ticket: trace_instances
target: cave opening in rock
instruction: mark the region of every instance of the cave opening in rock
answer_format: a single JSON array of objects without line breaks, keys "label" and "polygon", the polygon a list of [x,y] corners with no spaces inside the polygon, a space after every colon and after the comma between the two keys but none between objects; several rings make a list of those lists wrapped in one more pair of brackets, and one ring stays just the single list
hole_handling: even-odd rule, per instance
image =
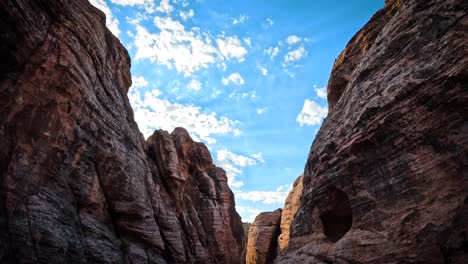
[{"label": "cave opening in rock", "polygon": [[324,233],[332,242],[336,242],[340,240],[350,229],[352,225],[353,218],[352,217],[352,212],[349,200],[347,195],[342,191],[333,187],[328,189],[325,195],[327,201],[325,207],[321,211],[320,218],[324,229]]}]

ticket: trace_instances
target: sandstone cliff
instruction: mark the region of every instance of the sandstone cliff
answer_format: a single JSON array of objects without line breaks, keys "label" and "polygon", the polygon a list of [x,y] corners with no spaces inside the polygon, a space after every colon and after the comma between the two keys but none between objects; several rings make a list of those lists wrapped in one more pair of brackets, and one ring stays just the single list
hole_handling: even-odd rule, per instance
[{"label": "sandstone cliff", "polygon": [[246,251],[246,262],[249,264],[264,264],[271,263],[277,255],[280,252],[288,245],[289,239],[289,233],[290,225],[300,205],[300,201],[303,185],[303,177],[302,175],[293,183],[293,188],[286,199],[284,208],[281,210],[279,209],[273,212],[264,212],[257,216],[251,226],[248,235],[248,239]]},{"label": "sandstone cliff", "polygon": [[351,41],[336,61],[328,86],[329,113],[312,146],[304,174],[304,186],[300,207],[291,225],[289,244],[275,261],[279,263],[468,263],[468,2],[464,0],[394,0],[387,3]]},{"label": "sandstone cliff", "polygon": [[293,219],[300,205],[300,200],[303,188],[303,175],[299,176],[293,184],[293,188],[288,195],[285,201],[285,204],[281,215],[280,230],[280,234],[278,238],[278,252],[282,251],[289,243],[290,233],[290,226]]},{"label": "sandstone cliff", "polygon": [[203,144],[193,142],[185,129],[177,129],[171,134],[159,130],[145,142],[133,118],[133,113],[126,94],[131,83],[129,56],[118,40],[105,28],[105,15],[85,1],[57,0],[6,0],[0,3],[0,107],[0,263],[240,263],[245,242],[240,218],[234,208],[233,195],[228,186],[225,171],[214,166],[207,148]]},{"label": "sandstone cliff", "polygon": [[258,215],[250,227],[248,237],[246,256],[246,264],[264,264],[271,263],[275,258],[277,254],[277,239],[280,232],[280,224],[282,209],[278,209],[273,212],[264,212]]}]

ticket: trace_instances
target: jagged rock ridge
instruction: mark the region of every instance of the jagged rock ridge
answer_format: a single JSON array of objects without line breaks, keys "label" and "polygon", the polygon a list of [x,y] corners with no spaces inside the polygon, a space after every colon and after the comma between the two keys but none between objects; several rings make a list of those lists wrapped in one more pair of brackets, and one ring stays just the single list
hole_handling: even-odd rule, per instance
[{"label": "jagged rock ridge", "polygon": [[185,129],[177,129],[171,134],[159,130],[145,142],[137,127],[126,93],[131,84],[129,56],[124,48],[105,26],[105,15],[85,1],[55,0],[8,0],[0,2],[0,54],[2,59],[0,73],[0,263],[240,263],[245,242],[240,218],[234,208],[233,195],[228,186],[225,171],[214,166],[207,148],[203,144],[193,142]]},{"label": "jagged rock ridge", "polygon": [[312,146],[305,169],[300,207],[290,227],[290,242],[276,259],[277,263],[468,263],[468,52],[468,2],[464,0],[390,0],[350,42],[336,61],[327,89],[330,110]]}]

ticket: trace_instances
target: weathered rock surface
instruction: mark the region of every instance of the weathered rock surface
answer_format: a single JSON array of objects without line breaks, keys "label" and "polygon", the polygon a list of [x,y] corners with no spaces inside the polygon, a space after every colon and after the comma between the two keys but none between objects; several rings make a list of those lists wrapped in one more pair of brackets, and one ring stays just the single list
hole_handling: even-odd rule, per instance
[{"label": "weathered rock surface", "polygon": [[278,253],[282,250],[287,246],[289,242],[290,232],[290,225],[300,205],[300,200],[303,188],[303,174],[296,179],[293,185],[293,188],[288,195],[285,201],[285,204],[281,215],[280,230],[280,234],[278,238]]},{"label": "weathered rock surface", "polygon": [[279,263],[468,263],[468,2],[464,0],[408,0],[404,1],[394,0],[388,2],[352,40],[337,60],[329,82],[328,91],[330,110],[312,146],[304,174],[304,187],[300,207],[291,225],[289,244],[275,261]]},{"label": "weathered rock surface", "polygon": [[85,1],[57,0],[6,0],[0,2],[0,56],[2,60],[0,69],[0,263],[239,263],[245,245],[241,220],[234,208],[233,195],[228,186],[225,171],[214,166],[207,148],[203,144],[193,142],[185,129],[177,129],[171,134],[159,130],[145,142],[137,127],[126,93],[131,83],[129,56],[118,40],[105,28],[105,15]]},{"label": "weathered rock surface", "polygon": [[280,233],[281,209],[278,209],[273,212],[264,212],[259,214],[251,225],[249,231],[247,246],[246,261],[247,264],[262,264],[271,263],[277,255],[277,239]]}]

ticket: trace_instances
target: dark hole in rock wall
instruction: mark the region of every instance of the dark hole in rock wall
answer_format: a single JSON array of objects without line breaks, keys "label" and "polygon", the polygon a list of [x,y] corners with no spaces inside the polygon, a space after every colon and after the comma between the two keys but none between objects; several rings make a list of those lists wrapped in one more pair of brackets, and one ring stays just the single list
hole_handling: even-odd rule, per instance
[{"label": "dark hole in rock wall", "polygon": [[324,234],[333,242],[336,242],[342,238],[350,229],[352,225],[353,218],[352,217],[352,212],[348,197],[344,192],[334,187],[327,189],[325,196],[327,202],[324,209],[322,208],[320,216],[324,230]]}]

